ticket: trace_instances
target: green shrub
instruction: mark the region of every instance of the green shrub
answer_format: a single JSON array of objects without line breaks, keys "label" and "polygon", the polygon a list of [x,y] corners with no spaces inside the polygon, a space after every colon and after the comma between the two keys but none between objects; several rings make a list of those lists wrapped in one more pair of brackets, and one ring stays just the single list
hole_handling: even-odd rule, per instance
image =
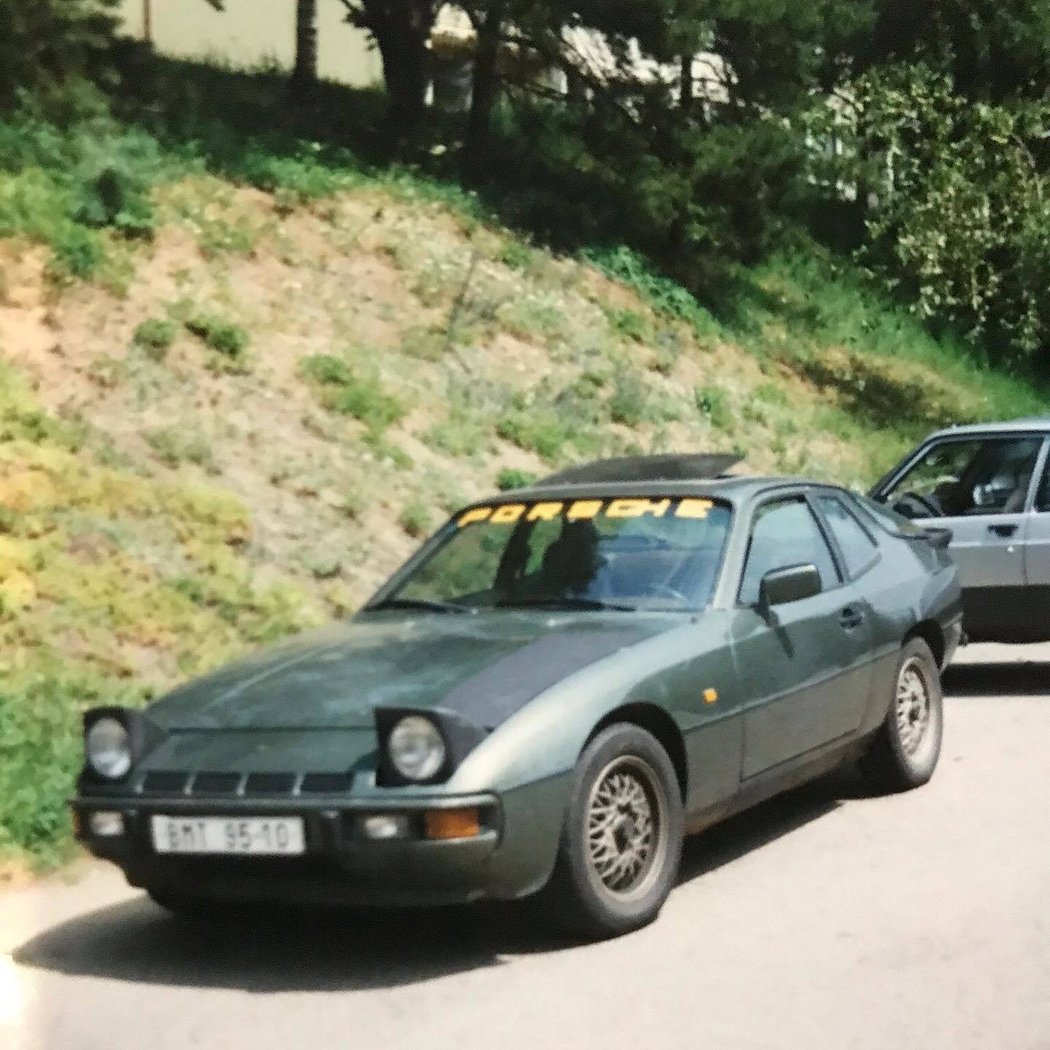
[{"label": "green shrub", "polygon": [[630,375],[617,379],[609,405],[609,411],[612,421],[634,428],[639,426],[649,418],[648,395],[643,385],[635,376]]},{"label": "green shrub", "polygon": [[717,430],[727,430],[731,428],[732,420],[732,415],[726,392],[717,387],[701,387],[697,386],[694,392],[695,403],[699,411],[708,418],[712,426]]},{"label": "green shrub", "polygon": [[613,249],[587,249],[582,254],[583,258],[611,278],[621,282],[633,290],[660,315],[688,322],[701,337],[716,337],[722,334],[722,328],[713,315],[681,284],[657,272],[651,263],[638,252],[624,244]]},{"label": "green shrub", "polygon": [[111,45],[117,21],[114,15],[117,0],[0,0],[0,108],[10,105],[19,92],[36,94],[55,108],[75,103],[77,93],[88,89],[82,77],[99,71],[101,63]]},{"label": "green shrub", "polygon": [[249,334],[240,326],[215,314],[198,314],[189,318],[185,323],[186,329],[201,340],[207,347],[223,357],[235,362],[241,361],[250,342]]},{"label": "green shrub", "polygon": [[150,318],[139,324],[133,332],[132,341],[134,345],[140,348],[153,360],[160,361],[164,359],[167,351],[173,343],[178,331],[178,325],[170,319]]},{"label": "green shrub", "polygon": [[524,270],[531,264],[535,251],[519,239],[511,239],[504,244],[498,256],[499,261],[511,269]]},{"label": "green shrub", "polygon": [[4,674],[0,687],[0,856],[22,850],[42,865],[52,865],[66,858],[71,851],[70,820],[66,804],[83,758],[79,719],[83,709],[94,704],[120,702],[122,690],[112,682],[73,673],[49,670],[25,675]]},{"label": "green shrub", "polygon": [[496,430],[499,436],[528,451],[534,451],[547,460],[554,460],[562,456],[575,436],[575,431],[557,415],[547,412],[530,411],[512,412],[497,423]]},{"label": "green shrub", "polygon": [[428,533],[431,529],[430,510],[428,506],[420,501],[413,501],[404,507],[398,518],[399,524],[406,534],[414,538],[420,538]]},{"label": "green shrub", "polygon": [[534,483],[536,477],[533,473],[514,468],[503,468],[498,472],[496,483],[499,490],[503,491],[527,487]]},{"label": "green shrub", "polygon": [[651,340],[653,336],[652,328],[647,319],[637,312],[631,309],[614,307],[607,310],[607,314],[610,324],[617,333],[626,338],[636,342],[645,342]]},{"label": "green shrub", "polygon": [[216,469],[210,444],[205,436],[189,424],[184,424],[155,429],[145,435],[147,442],[160,459],[168,466],[177,466],[183,463],[191,463],[202,467],[211,472]]},{"label": "green shrub", "polygon": [[322,387],[322,402],[330,410],[359,419],[378,435],[405,414],[405,406],[396,398],[386,393],[377,377],[370,374],[356,375],[346,361],[331,355],[313,355],[301,361],[300,374]]}]

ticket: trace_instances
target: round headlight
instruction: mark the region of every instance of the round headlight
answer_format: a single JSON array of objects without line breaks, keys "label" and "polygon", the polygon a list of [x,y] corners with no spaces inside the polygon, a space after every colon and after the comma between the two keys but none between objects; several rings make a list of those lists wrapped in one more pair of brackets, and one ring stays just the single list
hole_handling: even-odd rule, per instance
[{"label": "round headlight", "polygon": [[388,743],[388,751],[391,762],[399,774],[409,780],[423,781],[432,778],[445,763],[446,749],[444,741],[436,726],[429,718],[409,714],[396,723],[390,735]]},{"label": "round headlight", "polygon": [[93,723],[87,733],[85,743],[87,761],[97,774],[107,779],[118,780],[125,776],[131,767],[132,761],[129,736],[126,729],[120,720],[112,717],[102,717]]}]

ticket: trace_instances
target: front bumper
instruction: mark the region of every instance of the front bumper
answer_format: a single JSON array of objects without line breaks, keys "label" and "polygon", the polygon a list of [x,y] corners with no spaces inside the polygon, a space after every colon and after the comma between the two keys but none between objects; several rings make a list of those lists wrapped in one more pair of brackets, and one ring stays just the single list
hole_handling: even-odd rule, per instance
[{"label": "front bumper", "polygon": [[[545,875],[520,863],[520,849],[504,849],[505,807],[495,793],[381,801],[376,800],[243,798],[218,800],[80,795],[71,801],[77,837],[94,855],[120,865],[132,886],[191,894],[215,900],[378,905],[457,903],[487,898],[513,898],[538,887]],[[232,854],[160,854],[153,847],[150,818],[154,815],[182,817],[301,817],[304,821],[305,853],[294,856],[247,856]],[[424,814],[428,811],[476,806],[480,817],[480,832],[468,838],[434,840],[423,837]],[[410,838],[387,841],[368,840],[361,832],[360,816],[380,813],[407,814],[414,833]],[[101,836],[91,833],[91,812],[120,812],[124,819],[123,835]]]}]

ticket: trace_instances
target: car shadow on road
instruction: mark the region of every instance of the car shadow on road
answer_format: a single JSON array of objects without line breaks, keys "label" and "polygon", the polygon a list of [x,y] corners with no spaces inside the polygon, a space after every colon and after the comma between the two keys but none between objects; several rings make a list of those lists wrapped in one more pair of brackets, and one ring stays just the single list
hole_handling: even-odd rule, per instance
[{"label": "car shadow on road", "polygon": [[951,665],[945,670],[943,678],[945,694],[950,697],[1021,696],[1050,696],[1050,662],[1007,662]]},{"label": "car shadow on road", "polygon": [[855,766],[847,766],[741,813],[712,827],[700,834],[686,839],[678,884],[683,884],[715,870],[838,809],[843,801],[871,796],[871,791]]},{"label": "car shadow on road", "polygon": [[[557,933],[535,902],[434,909],[341,912],[283,909],[262,910],[199,923],[173,918],[143,896],[91,912],[60,924],[27,941],[12,954],[17,964],[68,974],[135,982],[205,988],[231,988],[253,992],[362,990],[408,985],[442,976],[508,963],[513,956],[572,949],[580,945]],[[844,770],[763,804],[687,841],[679,884],[698,878],[836,809],[843,799],[865,793],[855,775]]]}]

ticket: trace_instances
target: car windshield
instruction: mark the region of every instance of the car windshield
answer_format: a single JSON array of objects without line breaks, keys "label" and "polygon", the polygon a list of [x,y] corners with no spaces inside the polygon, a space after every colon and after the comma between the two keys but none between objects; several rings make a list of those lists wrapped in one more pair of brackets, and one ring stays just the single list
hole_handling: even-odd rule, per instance
[{"label": "car windshield", "polygon": [[709,499],[664,497],[599,499],[500,504],[470,508],[448,523],[404,578],[370,604],[369,609],[408,607],[452,612],[473,608],[549,608],[692,611],[710,603],[732,514],[728,506]]}]

